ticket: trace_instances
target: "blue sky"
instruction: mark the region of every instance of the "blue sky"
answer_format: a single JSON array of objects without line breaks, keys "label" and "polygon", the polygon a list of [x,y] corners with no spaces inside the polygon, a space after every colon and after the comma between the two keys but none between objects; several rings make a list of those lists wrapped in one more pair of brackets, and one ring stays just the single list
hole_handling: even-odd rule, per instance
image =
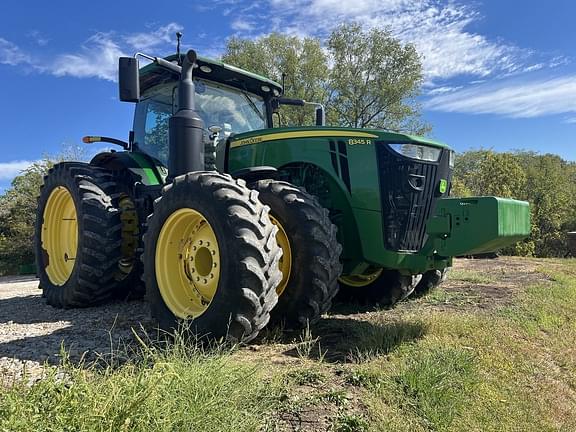
[{"label": "blue sky", "polygon": [[326,36],[337,23],[356,20],[366,27],[389,27],[398,38],[415,44],[423,59],[425,82],[421,99],[425,119],[432,123],[434,138],[447,142],[459,151],[482,147],[498,150],[519,149],[556,153],[569,160],[576,161],[576,30],[573,21],[576,14],[576,2],[569,0],[487,0],[470,2],[454,0],[261,0],[253,2],[222,0],[198,2],[185,0],[161,4],[146,0],[137,2],[100,0],[96,2],[30,0],[19,2],[3,2],[0,6],[0,121],[0,193],[20,170],[47,153],[56,153],[65,145],[80,145],[82,135],[95,134],[125,138],[131,126],[133,105],[117,102],[116,65],[118,56],[141,51],[156,55],[165,55],[174,51],[174,32],[182,30],[186,44],[206,56],[219,57],[229,36],[254,37],[275,31],[304,36]]}]

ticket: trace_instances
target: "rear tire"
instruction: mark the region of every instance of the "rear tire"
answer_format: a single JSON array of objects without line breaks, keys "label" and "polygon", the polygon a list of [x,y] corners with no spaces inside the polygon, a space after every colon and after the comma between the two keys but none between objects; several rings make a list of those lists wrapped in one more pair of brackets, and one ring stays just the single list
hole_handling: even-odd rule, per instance
[{"label": "rear tire", "polygon": [[119,277],[118,262],[122,255],[122,246],[120,213],[117,207],[117,186],[112,172],[80,162],[65,162],[54,165],[46,176],[40,191],[35,229],[35,249],[40,285],[48,304],[59,308],[86,307],[102,303],[110,299],[121,287],[123,278]]},{"label": "rear tire", "polygon": [[344,276],[339,279],[340,283],[340,294],[339,299],[343,302],[348,302],[353,301],[365,305],[377,305],[389,308],[411,295],[420,279],[419,275],[402,275],[398,270],[381,270],[374,278],[366,279],[366,282],[353,284],[353,279],[349,276]]},{"label": "rear tire", "polygon": [[161,329],[170,332],[181,329],[188,331],[200,338],[225,339],[234,342],[245,342],[253,339],[269,321],[270,311],[277,302],[276,288],[282,277],[278,265],[282,252],[276,242],[277,229],[268,218],[269,209],[259,201],[257,192],[246,188],[244,180],[234,180],[230,176],[213,172],[193,172],[175,178],[173,182],[164,187],[160,198],[155,201],[154,211],[148,218],[147,229],[144,235],[144,279],[152,315]]},{"label": "rear tire", "polygon": [[[259,192],[260,200],[271,208],[270,213],[274,222],[280,226],[280,235],[284,234],[285,240],[279,239],[279,244],[289,244],[284,247],[281,267],[285,267],[282,281],[278,289],[279,299],[278,304],[271,312],[271,325],[283,324],[288,329],[301,328],[318,321],[321,315],[327,312],[331,307],[332,301],[338,290],[338,278],[342,269],[339,259],[342,248],[336,238],[337,228],[330,221],[327,210],[320,206],[315,198],[301,189],[287,182],[272,180],[261,180],[250,186]],[[290,266],[282,266],[289,258],[291,262]]]}]

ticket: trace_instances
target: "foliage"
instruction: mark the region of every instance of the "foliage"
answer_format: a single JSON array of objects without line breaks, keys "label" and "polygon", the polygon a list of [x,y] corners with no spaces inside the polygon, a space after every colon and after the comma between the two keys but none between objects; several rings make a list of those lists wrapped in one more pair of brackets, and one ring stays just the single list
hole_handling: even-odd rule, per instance
[{"label": "foliage", "polygon": [[[226,52],[223,57],[223,61],[282,83],[284,74],[285,93],[286,97],[303,99],[309,101],[325,101],[327,97],[328,65],[328,59],[322,48],[320,41],[314,38],[301,38],[275,33],[252,40],[248,39],[232,38],[228,41]],[[312,109],[284,106],[282,110],[283,123],[290,125],[309,125],[314,124],[314,117]]]},{"label": "foliage", "polygon": [[533,152],[519,151],[500,154],[490,150],[473,150],[464,153],[456,159],[452,192],[453,196],[490,195],[527,200],[531,203],[532,233],[530,238],[503,252],[520,255],[535,255],[541,257],[565,256],[567,252],[566,232],[576,228],[576,207],[573,203],[576,192],[576,164],[562,160],[559,156],[548,154],[541,155]]},{"label": "foliage", "polygon": [[[254,40],[234,38],[229,40],[223,61],[268,77],[280,83],[285,73],[285,96],[323,103],[327,108],[327,124],[337,126],[382,128],[424,134],[431,128],[420,120],[420,108],[415,100],[422,82],[422,69],[420,59],[412,44],[402,44],[387,31],[376,29],[364,31],[359,24],[343,24],[333,31],[324,47],[318,38],[303,38],[273,33]],[[314,122],[313,110],[297,107],[281,107],[284,125],[308,125]]]},{"label": "foliage", "polygon": [[418,119],[420,107],[415,101],[422,81],[422,69],[419,57],[414,46],[410,44],[403,44],[388,31],[375,28],[364,32],[359,24],[343,24],[332,33],[328,41],[328,48],[333,65],[329,79],[330,97],[328,104],[333,124],[350,127],[362,128],[371,127],[414,132],[421,135],[429,131],[429,127]]},{"label": "foliage", "polygon": [[0,198],[0,274],[17,272],[20,265],[31,263],[34,261],[33,241],[38,192],[43,181],[43,177],[53,162],[48,159],[35,163],[14,179],[10,188]]},{"label": "foliage", "polygon": [[34,163],[26,169],[12,181],[11,186],[0,198],[0,275],[17,273],[20,266],[33,263],[34,259],[33,242],[37,203],[37,199],[44,176],[55,163],[66,160],[80,160],[85,159],[85,153],[77,147],[67,146],[58,156],[47,156],[42,160]]}]

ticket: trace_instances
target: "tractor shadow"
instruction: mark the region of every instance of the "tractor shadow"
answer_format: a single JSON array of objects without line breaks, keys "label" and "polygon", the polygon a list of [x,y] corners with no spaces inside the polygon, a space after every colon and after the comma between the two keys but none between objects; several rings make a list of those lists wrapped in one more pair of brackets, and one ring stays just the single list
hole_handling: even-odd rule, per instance
[{"label": "tractor shadow", "polygon": [[427,332],[427,326],[421,322],[402,320],[375,323],[367,320],[338,316],[332,316],[321,320],[314,326],[299,332],[284,332],[281,337],[280,343],[291,344],[293,347],[283,352],[285,356],[304,358],[332,363],[359,363],[367,361],[376,356],[385,355],[394,351],[401,345],[423,338]]}]

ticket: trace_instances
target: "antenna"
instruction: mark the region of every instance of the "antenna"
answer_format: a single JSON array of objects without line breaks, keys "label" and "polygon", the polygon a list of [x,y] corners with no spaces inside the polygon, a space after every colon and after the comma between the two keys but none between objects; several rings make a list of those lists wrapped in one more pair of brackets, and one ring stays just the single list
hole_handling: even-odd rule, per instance
[{"label": "antenna", "polygon": [[180,49],[181,39],[183,35],[181,32],[177,32],[176,34],[177,40],[177,60],[179,65],[182,65],[182,61],[180,53]]}]

